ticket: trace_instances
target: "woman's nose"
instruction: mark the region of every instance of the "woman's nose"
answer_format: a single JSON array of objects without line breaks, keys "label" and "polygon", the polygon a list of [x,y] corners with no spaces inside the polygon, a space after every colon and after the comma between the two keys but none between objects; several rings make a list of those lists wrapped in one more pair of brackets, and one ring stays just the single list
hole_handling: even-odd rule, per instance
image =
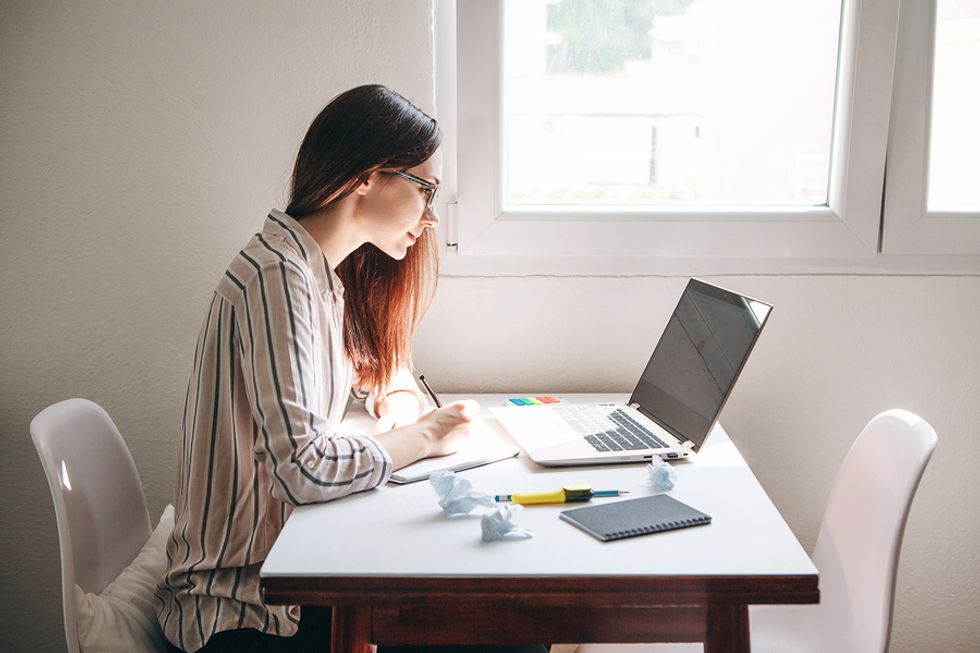
[{"label": "woman's nose", "polygon": [[439,224],[440,220],[437,212],[434,207],[429,207],[424,213],[421,221],[424,226],[435,228]]}]

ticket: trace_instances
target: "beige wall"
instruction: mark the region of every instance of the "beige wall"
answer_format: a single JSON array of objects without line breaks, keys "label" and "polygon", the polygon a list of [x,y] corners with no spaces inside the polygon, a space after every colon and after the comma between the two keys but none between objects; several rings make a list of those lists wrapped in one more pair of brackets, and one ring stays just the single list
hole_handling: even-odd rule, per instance
[{"label": "beige wall", "polygon": [[[178,416],[194,341],[212,285],[270,206],[282,207],[292,157],[310,120],[330,96],[360,83],[381,81],[432,109],[430,2],[330,2],[308,0],[291,3],[288,14],[272,3],[180,3],[3,3],[0,8],[0,385],[4,538],[0,539],[0,650],[62,651],[56,528],[50,498],[26,428],[33,414],[67,396],[85,396],[104,405],[120,426],[140,470],[154,517],[171,498]],[[980,277],[830,276],[723,276],[714,280],[772,301],[777,310],[724,415],[725,425],[805,546],[811,546],[837,465],[864,421],[883,409],[899,406],[918,411],[936,426],[941,443],[913,506],[900,571],[893,652],[972,651],[979,649],[980,522],[977,509],[980,424]],[[444,390],[629,390],[684,283],[683,277],[501,278],[447,278],[417,341],[417,364]]]}]

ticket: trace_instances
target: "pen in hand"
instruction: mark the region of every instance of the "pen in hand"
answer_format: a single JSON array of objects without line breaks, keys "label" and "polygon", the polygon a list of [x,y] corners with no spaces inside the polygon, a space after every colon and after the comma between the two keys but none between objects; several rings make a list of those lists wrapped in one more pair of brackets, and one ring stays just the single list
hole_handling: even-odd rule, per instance
[{"label": "pen in hand", "polygon": [[431,388],[427,383],[424,376],[424,375],[419,374],[419,380],[427,394],[430,396],[434,403],[437,408],[441,408],[443,407],[441,402]]}]

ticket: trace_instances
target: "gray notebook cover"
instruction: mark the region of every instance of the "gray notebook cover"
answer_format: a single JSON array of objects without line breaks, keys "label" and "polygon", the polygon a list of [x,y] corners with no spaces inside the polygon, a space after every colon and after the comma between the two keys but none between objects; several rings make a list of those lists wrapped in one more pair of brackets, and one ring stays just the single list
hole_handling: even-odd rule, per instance
[{"label": "gray notebook cover", "polygon": [[710,523],[711,517],[667,495],[652,496],[567,510],[560,513],[561,518],[589,533],[600,540],[605,541]]}]

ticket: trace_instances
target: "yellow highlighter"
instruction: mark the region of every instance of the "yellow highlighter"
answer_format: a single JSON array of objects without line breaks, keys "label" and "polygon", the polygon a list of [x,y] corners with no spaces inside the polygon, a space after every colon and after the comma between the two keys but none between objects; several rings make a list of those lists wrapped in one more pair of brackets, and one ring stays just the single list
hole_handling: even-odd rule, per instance
[{"label": "yellow highlighter", "polygon": [[495,495],[495,500],[499,502],[509,501],[525,505],[577,502],[585,502],[590,500],[594,497],[601,497],[618,496],[629,493],[628,491],[618,490],[594,490],[588,486],[566,486],[558,490],[532,493],[524,493]]}]

